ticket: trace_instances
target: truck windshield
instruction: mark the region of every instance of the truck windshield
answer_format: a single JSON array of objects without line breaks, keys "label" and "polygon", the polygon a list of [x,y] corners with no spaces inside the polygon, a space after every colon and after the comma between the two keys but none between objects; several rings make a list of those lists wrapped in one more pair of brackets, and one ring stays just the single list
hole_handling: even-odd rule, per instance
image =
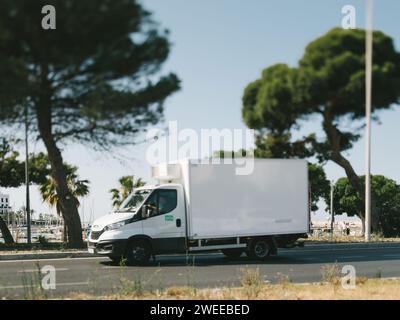
[{"label": "truck windshield", "polygon": [[121,205],[118,211],[129,211],[134,209],[138,207],[151,192],[153,190],[149,189],[141,189],[143,190],[138,190],[131,194]]}]

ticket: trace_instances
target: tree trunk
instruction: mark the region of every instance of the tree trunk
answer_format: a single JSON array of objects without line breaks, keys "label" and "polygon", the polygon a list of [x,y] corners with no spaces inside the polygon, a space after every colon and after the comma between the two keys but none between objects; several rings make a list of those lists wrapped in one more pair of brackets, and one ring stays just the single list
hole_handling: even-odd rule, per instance
[{"label": "tree trunk", "polygon": [[55,181],[57,195],[59,196],[60,205],[60,209],[66,225],[69,244],[69,247],[74,248],[79,248],[83,247],[82,232],[82,227],[77,207],[78,203],[77,199],[71,194],[67,183],[66,174],[61,153],[55,142],[52,132],[51,105],[51,89],[47,78],[48,70],[46,65],[43,65],[41,72],[41,94],[37,106],[37,116],[39,132],[47,150],[49,161],[51,165],[51,169],[52,175]]},{"label": "tree trunk", "polygon": [[64,220],[63,227],[63,233],[62,238],[63,236],[63,242],[66,243],[68,242],[67,233],[67,227],[65,222]]},{"label": "tree trunk", "polygon": [[[77,206],[77,200],[71,193],[67,184],[66,175],[60,150],[56,145],[52,135],[47,132],[47,128],[42,124],[39,125],[41,135],[47,150],[49,159],[51,166],[52,175],[56,184],[56,191],[60,200],[60,206],[66,227],[69,244],[70,247],[75,248],[79,248],[83,246],[82,235],[82,228]],[[43,122],[39,118],[39,123]]]},{"label": "tree trunk", "polygon": [[5,243],[8,244],[13,244],[15,243],[11,233],[9,230],[7,225],[1,216],[0,217],[0,230]]},{"label": "tree trunk", "polygon": [[[364,185],[361,181],[359,177],[355,172],[352,166],[348,160],[341,154],[341,133],[333,123],[333,119],[332,112],[333,106],[327,106],[323,115],[324,119],[323,123],[323,127],[328,139],[328,141],[331,147],[332,154],[331,155],[331,160],[340,166],[344,169],[347,177],[351,185],[361,197],[363,204],[363,208],[362,213],[359,217],[363,223],[365,220],[365,192]],[[363,224],[363,235],[365,230]]]}]

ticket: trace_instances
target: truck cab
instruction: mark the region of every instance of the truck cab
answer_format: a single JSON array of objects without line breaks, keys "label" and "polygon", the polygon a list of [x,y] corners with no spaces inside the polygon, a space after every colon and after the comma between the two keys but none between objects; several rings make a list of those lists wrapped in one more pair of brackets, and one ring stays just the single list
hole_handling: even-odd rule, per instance
[{"label": "truck cab", "polygon": [[89,252],[105,255],[116,261],[126,254],[126,249],[129,242],[147,242],[151,247],[151,254],[164,253],[182,253],[186,251],[186,231],[185,202],[183,188],[181,184],[163,184],[154,186],[146,186],[136,189],[122,204],[119,209],[112,213],[96,220],[92,227],[88,242]]}]

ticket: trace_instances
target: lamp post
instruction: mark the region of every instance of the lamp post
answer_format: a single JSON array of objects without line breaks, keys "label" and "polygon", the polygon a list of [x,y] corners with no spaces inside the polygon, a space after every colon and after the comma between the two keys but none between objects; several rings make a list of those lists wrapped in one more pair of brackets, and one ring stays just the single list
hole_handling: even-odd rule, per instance
[{"label": "lamp post", "polygon": [[365,150],[365,241],[369,242],[371,238],[371,119],[372,97],[372,70],[373,48],[373,0],[368,0],[366,15],[366,127]]},{"label": "lamp post", "polygon": [[28,139],[28,130],[29,126],[28,117],[28,105],[26,102],[25,107],[25,150],[26,154],[25,161],[25,172],[26,194],[26,207],[27,229],[27,243],[31,245],[31,218],[30,203],[29,182],[30,184],[29,177],[29,160]]}]

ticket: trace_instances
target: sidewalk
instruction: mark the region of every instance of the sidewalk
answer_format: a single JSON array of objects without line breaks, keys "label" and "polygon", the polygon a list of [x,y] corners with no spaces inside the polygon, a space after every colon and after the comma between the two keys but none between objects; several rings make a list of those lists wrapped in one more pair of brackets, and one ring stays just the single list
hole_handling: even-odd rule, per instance
[{"label": "sidewalk", "polygon": [[26,251],[20,250],[22,251],[0,251],[0,261],[21,260],[27,260],[50,259],[73,258],[94,257],[99,255],[90,254],[87,250],[39,250]]}]

